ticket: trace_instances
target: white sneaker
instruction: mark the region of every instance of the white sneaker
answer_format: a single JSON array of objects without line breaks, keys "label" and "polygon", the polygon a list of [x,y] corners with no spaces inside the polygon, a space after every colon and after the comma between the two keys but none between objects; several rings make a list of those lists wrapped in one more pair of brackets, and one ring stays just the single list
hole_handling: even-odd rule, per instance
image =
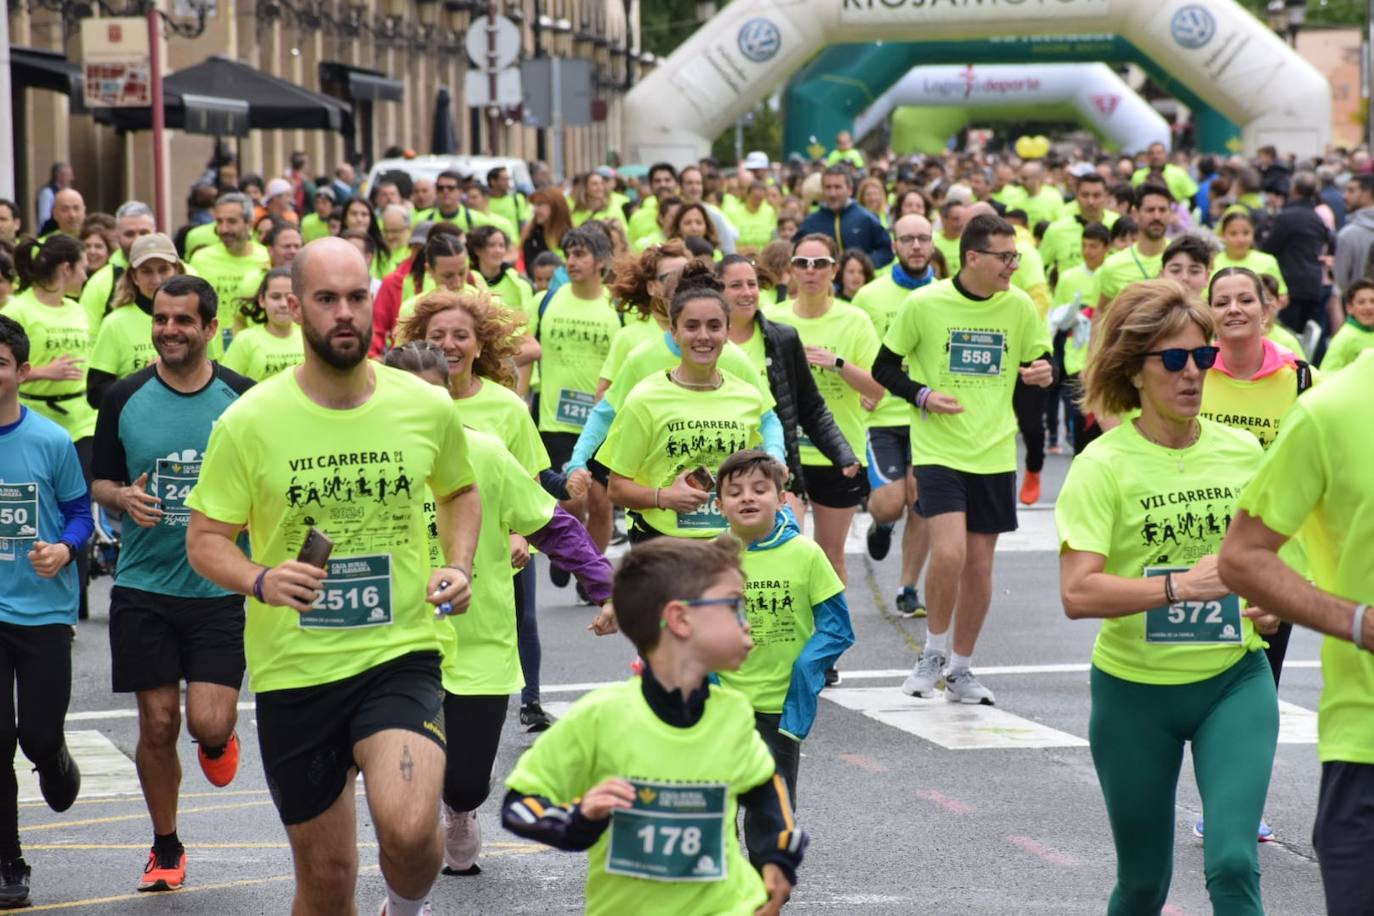
[{"label": "white sneaker", "polygon": [[933,696],[937,690],[947,660],[944,654],[936,652],[925,652],[901,687],[902,692],[910,696],[923,697]]},{"label": "white sneaker", "polygon": [[945,697],[947,701],[967,704],[996,705],[993,693],[979,682],[970,669],[960,672],[947,674],[945,678]]},{"label": "white sneaker", "polygon": [[[430,902],[426,900],[423,905],[421,911],[421,916],[433,916],[433,910]],[[384,898],[379,911],[379,916],[387,916],[388,906]]]},{"label": "white sneaker", "polygon": [[444,809],[445,834],[444,857],[445,873],[467,874],[476,868],[476,862],[481,846],[481,832],[476,811],[456,811],[445,804]]}]

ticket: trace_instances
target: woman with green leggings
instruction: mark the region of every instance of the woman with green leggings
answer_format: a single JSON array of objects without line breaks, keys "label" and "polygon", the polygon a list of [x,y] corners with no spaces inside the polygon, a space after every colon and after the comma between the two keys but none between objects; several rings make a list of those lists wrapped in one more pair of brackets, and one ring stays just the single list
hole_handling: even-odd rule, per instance
[{"label": "woman with green leggings", "polygon": [[1167,900],[1173,860],[1176,791],[1185,744],[1191,743],[1196,779],[1208,817],[1204,843],[1205,880],[1216,914],[1262,914],[1256,834],[1266,795],[1278,730],[1277,697],[1255,621],[1263,612],[1243,607],[1218,576],[1216,557],[1241,491],[1256,471],[1262,452],[1254,436],[1198,417],[1206,372],[1216,359],[1213,317],[1171,280],[1138,282],[1122,292],[1094,335],[1094,351],[1083,374],[1085,410],[1100,416],[1139,413],[1103,435],[1075,459],[1055,508],[1061,551],[1061,596],[1069,618],[1102,618],[1092,657],[1089,739],[1117,850],[1117,882],[1109,904],[1109,916],[1158,915]]}]

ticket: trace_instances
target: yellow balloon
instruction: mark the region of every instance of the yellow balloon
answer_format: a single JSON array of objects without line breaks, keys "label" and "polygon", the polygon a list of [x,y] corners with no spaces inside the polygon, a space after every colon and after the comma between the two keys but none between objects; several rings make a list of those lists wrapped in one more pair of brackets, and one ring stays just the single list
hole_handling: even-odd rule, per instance
[{"label": "yellow balloon", "polygon": [[1024,135],[1015,140],[1014,148],[1018,156],[1024,159],[1031,158],[1035,158],[1033,151],[1034,147],[1032,138]]},{"label": "yellow balloon", "polygon": [[1034,146],[1034,154],[1036,158],[1042,158],[1048,155],[1051,148],[1051,142],[1045,135],[1038,135],[1033,138]]}]

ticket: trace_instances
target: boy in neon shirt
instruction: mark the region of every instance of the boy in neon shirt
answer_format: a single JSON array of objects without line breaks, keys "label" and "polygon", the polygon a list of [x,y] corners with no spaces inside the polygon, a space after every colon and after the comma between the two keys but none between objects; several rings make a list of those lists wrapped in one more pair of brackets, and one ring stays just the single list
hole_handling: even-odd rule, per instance
[{"label": "boy in neon shirt", "polygon": [[[646,662],[642,676],[594,691],[581,700],[522,756],[507,781],[502,823],[514,833],[568,851],[590,850],[585,900],[588,916],[626,913],[775,915],[790,894],[808,838],[793,822],[786,785],[757,730],[748,700],[738,692],[709,684],[709,672],[738,669],[751,649],[738,545],[729,539],[705,541],[661,537],[636,547],[621,563],[612,586],[618,624]],[[760,849],[762,875],[745,861],[734,826],[739,803],[770,826],[768,849]]]},{"label": "boy in neon shirt", "polygon": [[[813,724],[826,672],[855,641],[844,588],[819,544],[805,535],[783,500],[784,468],[762,449],[751,449],[732,454],[719,468],[717,486],[720,506],[734,536],[742,545],[741,561],[745,577],[745,606],[754,647],[739,670],[719,674],[721,682],[745,695],[753,707],[756,727],[771,750],[794,804],[801,743]],[[770,839],[766,828],[746,811],[745,836],[750,848],[763,848]]]},{"label": "boy in neon shirt", "polygon": [[1344,291],[1344,303],[1347,314],[1346,321],[1330,340],[1321,364],[1322,372],[1332,372],[1343,368],[1354,361],[1363,349],[1374,348],[1374,281],[1361,279]]}]

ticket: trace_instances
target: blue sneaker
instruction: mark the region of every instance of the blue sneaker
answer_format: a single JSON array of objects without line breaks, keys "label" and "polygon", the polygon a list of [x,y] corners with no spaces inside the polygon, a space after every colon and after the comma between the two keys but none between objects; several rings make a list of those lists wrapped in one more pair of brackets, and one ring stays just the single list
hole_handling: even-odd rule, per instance
[{"label": "blue sneaker", "polygon": [[[1262,820],[1257,831],[1257,842],[1262,843],[1267,843],[1274,842],[1276,838],[1273,829],[1266,822]],[[1199,838],[1203,838],[1204,834],[1204,823],[1203,819],[1198,819],[1193,828],[1194,835]]]},{"label": "blue sneaker", "polygon": [[1204,834],[1204,819],[1198,819],[1195,823],[1193,829],[1193,834],[1198,838],[1203,838]]}]

